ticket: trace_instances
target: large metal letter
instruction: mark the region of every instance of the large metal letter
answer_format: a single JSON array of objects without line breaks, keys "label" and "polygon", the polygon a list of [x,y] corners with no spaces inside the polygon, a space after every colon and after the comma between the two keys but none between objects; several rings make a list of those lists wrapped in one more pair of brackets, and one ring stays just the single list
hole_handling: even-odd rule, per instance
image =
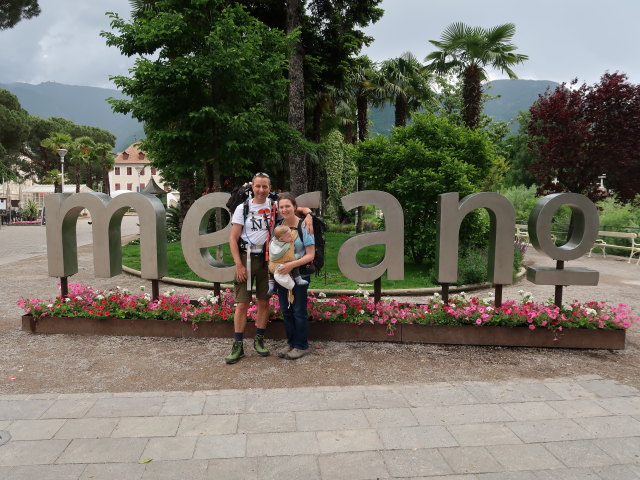
[{"label": "large metal letter", "polygon": [[[531,242],[536,250],[562,262],[579,258],[588,252],[597,238],[599,227],[599,219],[596,206],[585,196],[574,193],[559,193],[546,196],[537,202],[529,217],[528,226]],[[587,285],[594,286],[598,284],[599,275],[597,271],[579,267],[559,269],[551,267],[527,267],[527,279],[533,283],[543,285]],[[565,244],[559,247],[553,242],[551,228],[554,213],[563,205],[570,206],[572,213],[572,227],[571,236]]]},{"label": "large metal letter", "polygon": [[235,276],[235,266],[225,264],[215,259],[211,254],[209,248],[228,243],[231,226],[230,223],[221,230],[207,234],[207,227],[210,218],[217,208],[226,208],[226,203],[230,197],[229,193],[217,192],[200,197],[190,208],[184,220],[181,233],[182,246],[184,258],[191,269],[202,278],[214,282],[223,282],[232,281]]},{"label": "large metal letter", "polygon": [[513,277],[514,237],[516,213],[514,208],[507,198],[497,193],[485,192],[472,194],[465,197],[459,202],[459,196],[458,192],[439,194],[438,205],[437,247],[438,281],[442,283],[455,283],[458,278],[458,263],[459,231],[461,223],[465,216],[472,211],[479,208],[485,208],[490,216],[490,225],[488,259],[488,275],[494,284],[511,284]]},{"label": "large metal letter", "polygon": [[[358,282],[369,282],[381,277],[386,270],[388,280],[404,280],[404,217],[402,207],[396,198],[386,192],[378,191],[363,191],[350,194],[342,198],[342,204],[347,211],[360,206],[374,205],[383,211],[386,230],[360,234],[347,240],[340,248],[338,256],[338,264],[342,273],[351,280]],[[356,255],[359,250],[365,247],[378,244],[385,244],[385,256],[379,261],[372,265],[364,265],[357,261]]]},{"label": "large metal letter", "polygon": [[102,193],[51,194],[45,197],[45,206],[47,213],[46,231],[48,258],[48,272],[51,277],[67,277],[78,272],[76,226],[78,216],[85,207],[90,212],[92,220],[94,271],[96,277],[109,278],[122,273],[121,236],[121,222],[124,215],[130,208],[134,208],[139,215],[141,252],[141,277],[147,279],[161,279],[167,272],[166,212],[160,200],[152,195],[132,192],[120,195],[114,199]]}]

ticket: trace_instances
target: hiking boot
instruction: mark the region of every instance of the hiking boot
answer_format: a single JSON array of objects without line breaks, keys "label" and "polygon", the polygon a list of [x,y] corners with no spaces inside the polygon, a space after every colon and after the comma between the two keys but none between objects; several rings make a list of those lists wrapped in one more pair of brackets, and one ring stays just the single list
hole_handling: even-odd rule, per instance
[{"label": "hiking boot", "polygon": [[244,356],[243,343],[242,341],[234,341],[231,354],[225,357],[226,364],[233,364],[238,362]]},{"label": "hiking boot", "polygon": [[286,354],[284,358],[291,360],[295,360],[304,356],[308,353],[308,350],[303,350],[295,348],[294,347],[291,351]]},{"label": "hiking boot", "polygon": [[282,348],[277,351],[277,356],[280,358],[286,358],[286,355],[294,348],[287,344]]},{"label": "hiking boot", "polygon": [[269,356],[269,351],[264,345],[264,336],[262,335],[256,335],[254,338],[254,348],[255,350],[259,355],[264,357]]}]

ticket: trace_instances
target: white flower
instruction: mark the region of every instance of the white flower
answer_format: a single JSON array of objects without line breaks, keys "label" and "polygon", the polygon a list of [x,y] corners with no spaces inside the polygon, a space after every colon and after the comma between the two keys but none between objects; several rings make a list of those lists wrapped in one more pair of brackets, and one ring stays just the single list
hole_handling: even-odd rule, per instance
[{"label": "white flower", "polygon": [[436,291],[433,295],[435,298],[440,297],[440,294],[437,292]]},{"label": "white flower", "polygon": [[47,305],[47,308],[53,308],[53,304],[51,303]]},{"label": "white flower", "polygon": [[324,292],[320,292],[318,295],[318,298],[326,298],[326,294]]},{"label": "white flower", "polygon": [[82,300],[82,298],[83,297],[79,296],[74,297],[77,299],[75,300]]},{"label": "white flower", "polygon": [[587,315],[593,316],[597,315],[597,311],[594,309],[590,308],[586,308],[585,311]]},{"label": "white flower", "polygon": [[359,314],[364,314],[365,312],[365,311],[361,309],[360,311],[359,309]]},{"label": "white flower", "polygon": [[96,296],[95,299],[97,300],[101,300],[105,298],[103,295],[100,294]]},{"label": "white flower", "polygon": [[493,307],[489,306],[485,309],[489,312],[491,312],[495,309]]},{"label": "white flower", "polygon": [[65,302],[69,302],[72,300],[68,297],[66,297],[65,300]]}]

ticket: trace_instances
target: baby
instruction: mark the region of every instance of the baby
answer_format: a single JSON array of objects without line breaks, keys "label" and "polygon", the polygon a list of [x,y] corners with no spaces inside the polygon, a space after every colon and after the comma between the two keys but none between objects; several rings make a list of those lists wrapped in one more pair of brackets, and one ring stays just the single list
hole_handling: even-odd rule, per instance
[{"label": "baby", "polygon": [[[289,227],[285,225],[279,225],[274,230],[274,236],[270,242],[269,247],[269,270],[271,274],[274,274],[280,265],[296,259],[294,245],[295,240],[297,236],[297,230],[293,230]],[[290,273],[296,285],[307,285],[309,282],[303,279],[300,275],[298,268],[294,268]],[[269,278],[269,295],[275,294],[275,281],[273,277]]]}]

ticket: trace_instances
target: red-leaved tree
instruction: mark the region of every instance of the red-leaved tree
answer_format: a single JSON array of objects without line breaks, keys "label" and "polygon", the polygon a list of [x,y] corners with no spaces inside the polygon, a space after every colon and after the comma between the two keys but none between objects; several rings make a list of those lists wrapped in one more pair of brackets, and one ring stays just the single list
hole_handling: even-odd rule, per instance
[{"label": "red-leaved tree", "polygon": [[640,86],[629,83],[626,75],[618,73],[604,73],[599,83],[589,86],[583,84],[576,89],[577,80],[572,81],[570,88],[563,84],[539,97],[538,101],[530,108],[531,119],[528,125],[529,147],[537,157],[531,165],[531,173],[539,186],[538,194],[546,194],[561,191],[566,191],[584,194],[594,201],[600,200],[607,193],[598,188],[598,176],[606,173],[606,187],[613,190],[618,200],[625,203],[633,201],[640,190]]}]

